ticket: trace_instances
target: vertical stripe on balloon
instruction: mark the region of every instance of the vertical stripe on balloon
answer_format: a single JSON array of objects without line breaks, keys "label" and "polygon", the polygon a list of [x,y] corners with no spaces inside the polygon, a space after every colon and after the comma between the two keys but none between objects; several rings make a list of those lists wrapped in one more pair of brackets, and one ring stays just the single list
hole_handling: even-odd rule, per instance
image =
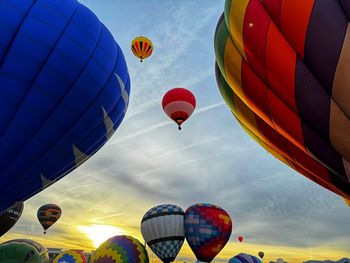
[{"label": "vertical stripe on balloon", "polygon": [[[347,28],[348,22],[343,10],[338,1],[333,1],[315,0],[315,2],[310,19],[306,38],[305,49],[305,63],[311,70],[315,76],[320,82],[322,86],[330,96],[332,93],[333,81],[335,73]],[[323,116],[323,118],[327,118],[327,116]]]}]

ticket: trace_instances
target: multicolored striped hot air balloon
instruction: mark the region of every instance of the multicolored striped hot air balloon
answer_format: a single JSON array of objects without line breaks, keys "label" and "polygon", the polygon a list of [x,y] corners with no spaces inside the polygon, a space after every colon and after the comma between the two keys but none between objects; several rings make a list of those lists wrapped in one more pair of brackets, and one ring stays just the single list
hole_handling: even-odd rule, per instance
[{"label": "multicolored striped hot air balloon", "polygon": [[24,201],[52,184],[85,162],[107,142],[121,123],[126,112],[130,93],[130,78],[123,53],[110,32],[94,13],[76,0],[51,0],[47,1],[27,0],[13,0],[9,1],[1,1],[0,8],[0,164],[0,214],[17,202]]},{"label": "multicolored striped hot air balloon", "polygon": [[346,0],[333,1],[311,0],[226,0],[224,14],[219,20],[215,34],[216,72],[218,85],[223,97],[241,126],[263,147],[281,161],[313,181],[345,198],[350,199],[350,66],[350,36],[349,32],[350,6]]},{"label": "multicolored striped hot air balloon", "polygon": [[164,96],[162,102],[162,106],[164,111],[174,122],[178,124],[178,129],[181,130],[181,126],[192,114],[196,106],[196,100],[192,92],[184,88],[175,88],[168,91]]},{"label": "multicolored striped hot air balloon", "polygon": [[54,259],[53,263],[85,263],[87,262],[84,254],[82,251],[74,250],[67,250],[60,252],[58,256]]},{"label": "multicolored striped hot air balloon", "polygon": [[184,233],[184,211],[179,206],[171,204],[164,204],[154,207],[146,212],[141,222],[141,232],[146,243],[159,258],[165,263],[173,262],[174,261],[182,246],[185,238]]},{"label": "multicolored striped hot air balloon", "polygon": [[149,259],[148,254],[144,246],[136,239],[130,236],[120,235],[122,236],[116,236],[107,240],[97,249],[92,257],[92,263],[149,263]]},{"label": "multicolored striped hot air balloon", "polygon": [[262,261],[256,257],[248,254],[242,253],[240,254],[239,254],[229,260],[228,263],[262,263]]},{"label": "multicolored striped hot air balloon", "polygon": [[54,223],[56,223],[61,216],[62,212],[62,211],[60,207],[54,204],[46,204],[39,208],[37,212],[37,217],[44,230],[44,234],[46,234],[46,230],[51,227]]},{"label": "multicolored striped hot air balloon", "polygon": [[142,62],[144,58],[145,59],[151,56],[153,51],[153,45],[151,41],[147,38],[143,36],[139,36],[134,39],[131,44],[131,49],[134,55],[140,59],[140,62]]},{"label": "multicolored striped hot air balloon", "polygon": [[187,241],[198,260],[206,262],[211,262],[220,251],[224,248],[230,237],[232,229],[232,221],[228,213],[221,208],[217,206],[209,204],[195,204],[188,208],[185,213],[185,236]]}]

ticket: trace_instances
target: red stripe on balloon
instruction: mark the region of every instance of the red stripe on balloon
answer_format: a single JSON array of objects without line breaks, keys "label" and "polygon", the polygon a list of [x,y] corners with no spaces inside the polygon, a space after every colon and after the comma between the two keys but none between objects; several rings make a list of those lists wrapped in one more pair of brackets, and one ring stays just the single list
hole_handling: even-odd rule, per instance
[{"label": "red stripe on balloon", "polygon": [[258,74],[262,79],[267,80],[266,66],[266,47],[269,24],[270,24],[270,18],[264,8],[261,4],[259,0],[250,0],[247,6],[243,23],[243,40],[245,53],[249,64]]}]

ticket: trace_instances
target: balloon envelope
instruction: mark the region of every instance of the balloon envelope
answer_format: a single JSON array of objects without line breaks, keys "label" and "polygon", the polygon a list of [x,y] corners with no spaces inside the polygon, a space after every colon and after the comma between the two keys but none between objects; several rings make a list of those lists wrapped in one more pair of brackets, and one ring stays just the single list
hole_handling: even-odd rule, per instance
[{"label": "balloon envelope", "polygon": [[126,111],[130,89],[130,81],[125,60],[121,50],[108,30],[90,10],[75,0],[53,0],[47,1],[25,0],[2,1],[0,8],[0,87],[0,193],[0,213],[16,203],[27,199],[64,176],[87,160],[104,145],[121,123]]},{"label": "balloon envelope", "polygon": [[126,236],[122,235],[123,236],[116,236],[107,240],[101,245],[96,250],[92,258],[92,263],[131,263],[129,262],[136,263],[149,263],[149,260],[147,252],[144,246],[136,239],[130,236]]},{"label": "balloon envelope", "polygon": [[262,261],[256,257],[248,254],[242,253],[240,254],[239,254],[229,260],[228,263],[262,263]]},{"label": "balloon envelope", "polygon": [[239,242],[243,242],[244,239],[243,236],[238,236],[238,240]]},{"label": "balloon envelope", "polygon": [[196,106],[196,100],[192,92],[184,88],[175,88],[168,91],[164,96],[162,102],[162,106],[164,111],[174,122],[178,124],[179,131],[181,129],[181,124],[185,122],[192,114]]},{"label": "balloon envelope", "polygon": [[18,203],[14,206],[8,209],[2,213],[0,215],[0,237],[10,230],[16,223],[20,217],[23,211],[24,206],[23,202],[19,202],[21,203]]},{"label": "balloon envelope", "polygon": [[[350,138],[350,96],[348,96],[350,85],[348,74],[350,67],[350,60],[346,59],[349,48],[347,35],[350,7],[343,1],[311,1],[306,4],[301,4],[297,1],[288,1],[288,4],[278,7],[281,1],[253,0],[244,1],[238,0],[226,0],[224,14],[219,20],[215,34],[216,72],[218,85],[223,97],[241,126],[258,143],[278,159],[316,183],[350,200]],[[299,22],[295,24],[296,14]]]},{"label": "balloon envelope", "polygon": [[265,256],[264,252],[260,251],[258,254],[261,259],[264,258],[264,254]]},{"label": "balloon envelope", "polygon": [[44,230],[44,234],[45,234],[47,229],[51,227],[54,223],[56,223],[61,216],[62,212],[61,208],[58,206],[54,204],[46,204],[39,208],[37,212],[37,217]]},{"label": "balloon envelope", "polygon": [[131,44],[131,49],[134,55],[139,58],[141,62],[145,59],[151,56],[153,51],[153,45],[151,41],[147,38],[143,36],[139,36],[134,39]]},{"label": "balloon envelope", "polygon": [[230,237],[232,229],[232,222],[228,213],[221,208],[217,206],[209,204],[195,204],[188,208],[185,213],[185,236],[187,241],[198,260],[206,262],[211,262],[217,254],[221,251],[228,241]]},{"label": "balloon envelope", "polygon": [[172,262],[174,261],[182,246],[184,241],[184,211],[179,206],[170,204],[165,204],[154,207],[146,212],[141,222],[141,232],[144,239],[153,252],[164,262]]},{"label": "balloon envelope", "polygon": [[67,250],[59,253],[59,255],[54,259],[53,263],[85,263],[87,262],[84,254],[83,253],[83,252],[75,250]]},{"label": "balloon envelope", "polygon": [[0,263],[49,263],[49,257],[45,247],[38,243],[32,240],[26,239],[17,239],[15,240],[11,240],[1,244],[0,247]]}]

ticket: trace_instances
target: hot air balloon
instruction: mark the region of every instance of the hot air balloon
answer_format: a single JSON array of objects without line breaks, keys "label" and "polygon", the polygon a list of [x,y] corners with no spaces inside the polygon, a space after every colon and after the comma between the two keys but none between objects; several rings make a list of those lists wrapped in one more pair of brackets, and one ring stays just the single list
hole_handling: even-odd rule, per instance
[{"label": "hot air balloon", "polygon": [[140,62],[152,55],[153,49],[153,45],[151,41],[147,38],[143,36],[139,36],[134,39],[131,44],[131,49],[134,55],[140,59]]},{"label": "hot air balloon", "polygon": [[237,255],[229,260],[228,263],[261,263],[263,262],[259,259],[251,255],[243,253],[241,253]]},{"label": "hot air balloon", "polygon": [[46,230],[52,226],[55,222],[57,222],[60,217],[61,217],[62,211],[60,207],[54,204],[46,204],[39,208],[37,212],[37,217],[44,230],[44,234],[46,234]]},{"label": "hot air balloon", "polygon": [[238,236],[238,238],[237,238],[239,242],[243,242],[244,239],[243,236]]},{"label": "hot air balloon", "polygon": [[0,214],[0,237],[10,230],[16,223],[20,217],[23,211],[24,206],[23,202],[21,202],[14,205],[14,206],[8,209],[4,212]]},{"label": "hot air balloon", "polygon": [[348,57],[350,46],[347,32],[350,6],[343,1],[302,1],[234,0],[226,0],[224,14],[219,20],[215,34],[216,72],[218,85],[223,97],[238,122],[249,135],[278,159],[316,183],[350,200],[350,119],[349,75],[350,63]]},{"label": "hot air balloon", "polygon": [[32,240],[26,239],[15,239],[17,240],[12,240],[5,242],[0,245],[0,263],[49,263],[49,257],[46,248],[40,244]]},{"label": "hot air balloon", "polygon": [[83,252],[76,250],[67,250],[59,253],[59,255],[54,259],[53,263],[85,263],[87,262],[85,256]]},{"label": "hot air balloon", "polygon": [[185,213],[185,236],[187,241],[198,260],[206,262],[211,262],[217,254],[221,251],[228,241],[230,237],[232,229],[232,222],[230,216],[221,208],[217,206],[209,204],[195,204],[188,208]]},{"label": "hot air balloon", "polygon": [[[350,206],[350,199],[344,199],[346,204],[349,206]],[[0,234],[0,236],[1,236],[1,235]]]},{"label": "hot air balloon", "polygon": [[184,211],[179,206],[170,204],[162,204],[154,207],[147,212],[142,219],[141,224],[141,232],[144,239],[153,252],[165,263],[173,262],[174,261],[182,246],[184,241]]},{"label": "hot air balloon", "polygon": [[181,125],[190,117],[194,110],[196,106],[196,100],[192,92],[186,89],[182,88],[175,88],[168,91],[164,96],[162,102],[162,106],[165,113],[178,125],[178,129],[181,130]]},{"label": "hot air balloon", "polygon": [[25,0],[2,1],[0,8],[0,126],[0,213],[16,203],[27,199],[47,187],[73,170],[87,160],[104,145],[121,123],[126,112],[130,90],[130,80],[125,60],[122,52],[111,34],[92,12],[76,0],[53,0],[47,1]]},{"label": "hot air balloon", "polygon": [[123,236],[116,236],[109,239],[102,244],[95,252],[92,257],[92,263],[113,263],[111,262],[120,263],[149,263],[149,260],[147,252],[144,246],[136,239],[130,236],[126,236],[122,235]]},{"label": "hot air balloon", "polygon": [[258,251],[258,256],[262,259],[263,259],[265,254],[263,253],[265,252],[260,251],[259,253]]}]

